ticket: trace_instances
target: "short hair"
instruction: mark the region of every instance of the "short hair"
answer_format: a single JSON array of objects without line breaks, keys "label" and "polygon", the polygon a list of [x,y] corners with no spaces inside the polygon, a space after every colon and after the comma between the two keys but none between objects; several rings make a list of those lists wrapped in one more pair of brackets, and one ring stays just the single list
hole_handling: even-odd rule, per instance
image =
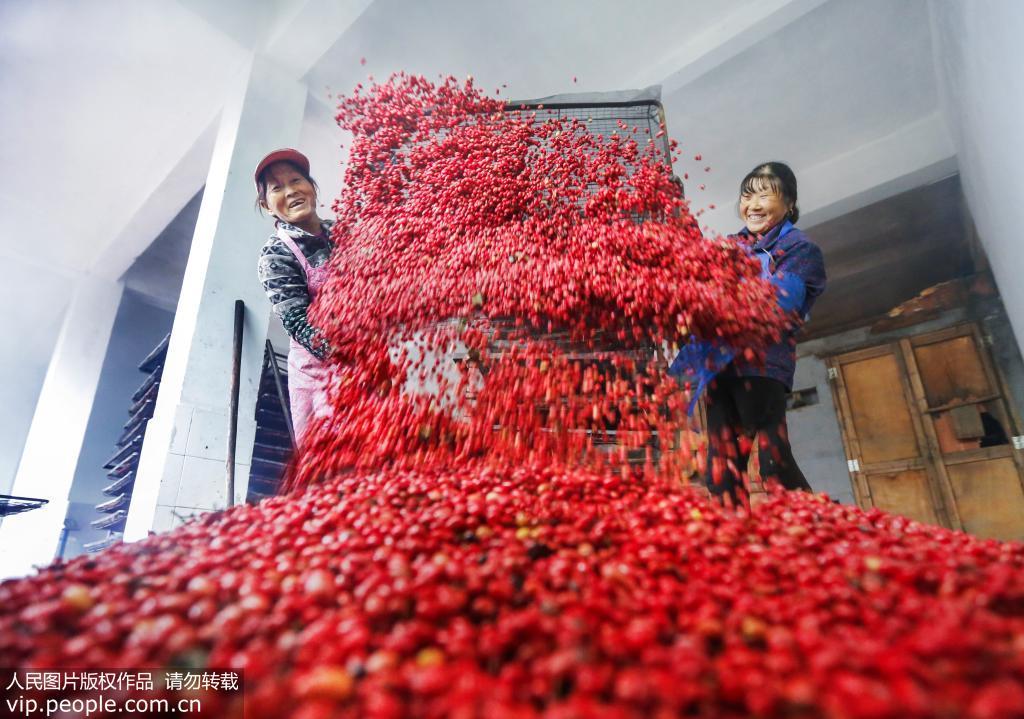
[{"label": "short hair", "polygon": [[787,217],[794,225],[799,219],[799,210],[797,206],[797,180],[791,168],[785,162],[771,161],[758,165],[746,175],[740,185],[740,196],[761,191],[768,187],[784,199],[793,206]]},{"label": "short hair", "polygon": [[257,195],[256,206],[262,215],[263,209],[263,205],[266,201],[267,191],[267,175],[271,167],[278,164],[283,164],[287,165],[309,182],[314,188],[318,196],[320,191],[317,182],[302,168],[292,161],[286,160],[280,160],[267,166],[260,174],[256,181]]}]

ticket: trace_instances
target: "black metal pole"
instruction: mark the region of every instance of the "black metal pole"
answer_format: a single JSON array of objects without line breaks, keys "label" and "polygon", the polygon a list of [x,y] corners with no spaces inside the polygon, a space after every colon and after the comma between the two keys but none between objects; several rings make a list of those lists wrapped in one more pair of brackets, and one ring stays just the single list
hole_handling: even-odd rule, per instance
[{"label": "black metal pole", "polygon": [[240,299],[235,301],[234,312],[234,322],[233,345],[229,407],[229,427],[227,441],[226,469],[227,473],[227,497],[226,506],[233,506],[235,493],[235,463],[238,417],[238,409],[240,386],[241,356],[243,339],[244,315],[244,302]]},{"label": "black metal pole", "polygon": [[282,382],[277,364],[275,351],[271,342],[268,338],[266,341],[266,350],[275,384],[277,394],[285,421],[292,448],[294,450],[297,445],[293,427],[289,404],[285,396]]},{"label": "black metal pole", "polygon": [[[69,533],[70,532],[66,524],[62,527],[59,542],[59,546],[55,558],[63,560]],[[108,538],[110,534],[108,530]]]}]

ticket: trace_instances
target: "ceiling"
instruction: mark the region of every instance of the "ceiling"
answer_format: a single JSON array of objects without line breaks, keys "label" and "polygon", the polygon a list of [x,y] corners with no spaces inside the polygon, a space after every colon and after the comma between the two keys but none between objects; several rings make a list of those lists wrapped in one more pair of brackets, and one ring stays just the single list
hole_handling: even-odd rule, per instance
[{"label": "ceiling", "polygon": [[[806,195],[814,169],[936,112],[938,106],[926,2],[911,0],[892,2],[865,0],[857,2],[832,2],[822,5],[682,88],[664,98],[669,129],[687,149],[684,169],[691,174],[688,193],[699,208],[715,203],[717,211],[708,213],[707,223],[720,232],[738,230],[735,203],[739,182],[757,163],[777,159],[792,165]],[[829,177],[837,193],[847,192],[841,171],[840,178]],[[813,208],[802,203],[805,219]],[[696,153],[702,156],[700,163],[692,160]]]},{"label": "ceiling", "polygon": [[803,334],[806,339],[865,324],[866,320],[877,318],[932,285],[972,273],[975,269],[967,239],[970,220],[964,205],[958,175],[894,196],[808,229],[808,234],[824,251],[828,279],[827,290],[816,304]]},{"label": "ceiling", "polygon": [[672,0],[647,0],[628,13],[621,2],[606,0],[552,2],[548,0],[523,0],[501,3],[443,0],[412,2],[405,0],[374,0],[341,38],[331,46],[306,76],[311,92],[324,94],[327,89],[346,92],[369,75],[382,79],[399,70],[431,77],[440,73],[460,77],[470,75],[488,92],[507,86],[501,93],[510,98],[542,97],[568,91],[616,90],[634,86],[637,73],[662,59],[667,50],[712,28],[718,20],[751,3],[747,0],[717,0],[713,3]]},{"label": "ceiling", "polygon": [[127,289],[133,290],[149,303],[171,312],[175,311],[182,283],[203,194],[201,188],[134,262],[122,278]]},{"label": "ceiling", "polygon": [[[735,230],[735,185],[750,167],[769,158],[789,161],[804,182],[804,216],[816,222],[831,218],[810,213],[949,157],[949,138],[932,139],[922,158],[906,158],[900,147],[928,142],[929,119],[939,112],[927,0],[850,0],[647,0],[626,13],[617,0],[524,0],[514,3],[437,0],[427,3],[404,0],[156,0],[80,2],[11,0],[0,5],[0,102],[5,108],[0,161],[19,172],[0,175],[0,207],[7,218],[30,218],[46,243],[7,243],[3,252],[30,268],[71,277],[86,271],[118,278],[198,191],[202,179],[161,213],[162,224],[141,236],[130,236],[138,216],[160,201],[162,184],[206,133],[253,50],[285,62],[301,48],[306,60],[296,68],[311,89],[306,131],[315,166],[334,167],[342,138],[330,119],[330,92],[346,92],[371,73],[380,79],[395,71],[474,76],[484,89],[499,89],[508,97],[537,97],[560,92],[610,90],[662,82],[669,130],[684,145],[688,195],[712,231]],[[855,159],[902,132],[908,136],[866,175]],[[107,266],[115,245],[127,246],[120,267]],[[323,185],[335,192],[342,178],[340,169]]]},{"label": "ceiling", "polygon": [[[17,384],[46,364],[77,277],[91,273],[117,282],[139,260],[128,280],[142,293],[164,297],[175,281],[161,274],[160,252],[169,252],[166,273],[179,266],[198,192],[204,183],[219,112],[256,51],[306,81],[310,92],[301,142],[328,194],[341,188],[342,137],[331,121],[331,92],[346,92],[371,73],[380,79],[395,71],[474,76],[482,87],[515,98],[662,84],[669,131],[687,151],[679,173],[688,173],[687,195],[711,231],[736,230],[735,188],[746,170],[767,159],[790,161],[800,179],[802,212],[835,267],[858,263],[873,241],[919,230],[868,229],[888,215],[884,204],[865,216],[858,210],[956,173],[956,155],[940,107],[928,0],[651,0],[626,6],[616,0],[521,0],[507,3],[472,0],[97,0],[6,0],[0,4],[0,168],[0,210],[8,223],[1,252],[7,270],[0,298],[27,309],[11,320],[10,335],[22,338],[0,354],[0,377]],[[851,298],[879,297],[867,289],[875,276],[851,271],[820,304],[818,314],[844,320]],[[939,235],[929,232],[900,243],[924,264]],[[904,221],[918,216],[905,204],[890,216]],[[937,198],[927,192],[916,201],[932,204]]]}]

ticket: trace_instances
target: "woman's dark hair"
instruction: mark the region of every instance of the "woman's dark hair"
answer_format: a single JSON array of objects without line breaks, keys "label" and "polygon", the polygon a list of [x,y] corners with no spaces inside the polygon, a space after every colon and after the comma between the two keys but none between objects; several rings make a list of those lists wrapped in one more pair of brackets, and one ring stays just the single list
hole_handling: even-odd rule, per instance
[{"label": "woman's dark hair", "polygon": [[317,182],[298,165],[288,160],[281,160],[268,166],[260,174],[256,181],[257,192],[256,207],[261,214],[263,214],[263,205],[266,201],[267,193],[267,175],[271,167],[277,164],[286,164],[305,179],[312,185],[318,196],[320,191]]},{"label": "woman's dark hair", "polygon": [[785,202],[791,204],[791,209],[787,217],[794,225],[799,219],[799,210],[797,206],[797,181],[793,172],[787,164],[775,161],[760,164],[748,173],[741,183],[740,188],[740,196],[770,189],[781,196]]}]

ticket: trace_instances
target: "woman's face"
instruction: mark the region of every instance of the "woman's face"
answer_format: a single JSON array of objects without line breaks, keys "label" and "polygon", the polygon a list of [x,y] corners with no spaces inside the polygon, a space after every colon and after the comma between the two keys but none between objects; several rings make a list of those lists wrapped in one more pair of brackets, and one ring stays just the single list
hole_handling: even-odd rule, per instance
[{"label": "woman's face", "polygon": [[750,233],[757,234],[763,234],[782,221],[787,215],[791,208],[781,195],[766,184],[741,195],[739,203],[740,215]]},{"label": "woman's face", "polygon": [[289,164],[284,162],[271,164],[265,173],[266,187],[266,200],[263,207],[273,215],[290,224],[301,227],[317,219],[316,208],[316,192],[312,184]]}]

